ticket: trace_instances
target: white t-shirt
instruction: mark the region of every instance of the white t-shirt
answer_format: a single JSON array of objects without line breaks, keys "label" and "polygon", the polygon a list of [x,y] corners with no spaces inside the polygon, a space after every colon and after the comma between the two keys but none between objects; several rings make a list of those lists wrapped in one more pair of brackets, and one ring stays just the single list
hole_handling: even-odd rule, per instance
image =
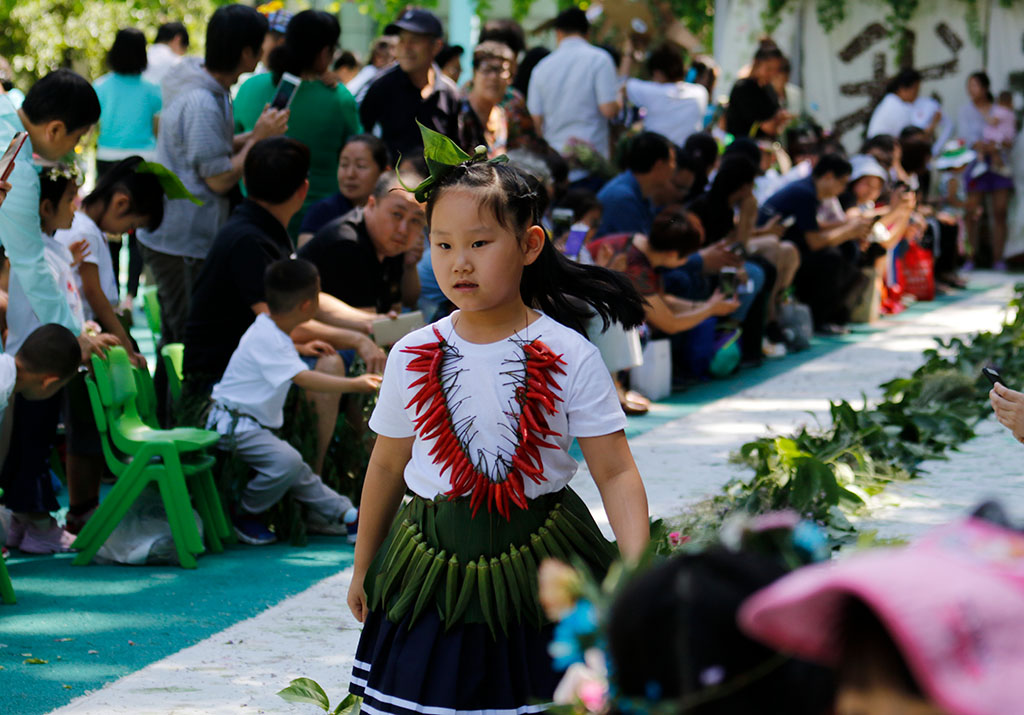
[{"label": "white t-shirt", "polygon": [[165,43],[154,43],[147,48],[147,68],[143,73],[143,78],[148,81],[160,86],[163,80],[170,71],[181,61],[182,57],[178,55]]},{"label": "white t-shirt", "polygon": [[[89,263],[97,266],[100,284],[104,294],[112,306],[116,307],[119,302],[119,289],[111,255],[106,237],[97,224],[82,211],[77,211],[70,229],[57,231],[54,235],[55,239],[66,247],[85,238],[89,245],[89,255],[84,258],[82,263]],[[95,314],[90,305],[84,301],[83,306],[85,318],[89,320],[95,320]],[[75,275],[79,293],[83,295],[80,272],[76,270]]]},{"label": "white t-shirt", "polygon": [[[244,334],[235,350],[221,379],[213,388],[212,398],[216,404],[250,417],[255,421],[239,420],[234,432],[241,432],[262,427],[274,429],[282,426],[284,421],[283,408],[292,379],[301,372],[308,370],[290,337],[279,328],[267,314],[260,314]],[[232,416],[215,407],[206,427],[227,435],[231,430]]]},{"label": "white t-shirt", "polygon": [[[71,252],[53,237],[43,234],[42,239],[46,266],[55,279],[58,288],[63,289],[67,301],[79,333],[84,322],[83,303],[77,284],[78,273],[71,266],[73,259]],[[20,349],[26,337],[42,325],[41,321],[32,309],[29,301],[15,274],[12,271],[9,281],[9,292],[7,316],[8,328],[5,350],[13,355]]]},{"label": "white t-shirt", "polygon": [[682,146],[690,135],[701,131],[709,100],[709,94],[705,87],[687,82],[661,83],[630,78],[626,80],[625,86],[627,97],[633,104],[647,109],[643,122],[645,130],[658,133],[668,138],[677,146]]},{"label": "white t-shirt", "polygon": [[606,51],[592,45],[581,37],[568,37],[559,44],[557,49],[537,64],[531,76],[528,91],[528,109],[531,115],[543,116],[542,130],[543,138],[556,150],[564,153],[570,139],[575,138],[587,142],[600,154],[606,158],[610,158],[609,131],[608,120],[600,113],[599,106],[617,100],[619,81],[612,58]]},{"label": "white t-shirt", "polygon": [[914,115],[915,105],[904,101],[894,94],[886,94],[873,113],[869,122],[866,136],[869,139],[879,135],[888,135],[898,138],[901,131],[905,128],[914,124]]},{"label": "white t-shirt", "polygon": [[14,389],[17,376],[17,369],[14,354],[11,353],[0,354],[0,414],[4,411],[9,403]]},{"label": "white t-shirt", "polygon": [[[543,315],[518,334],[518,340],[542,340],[554,353],[563,355],[565,375],[554,376],[562,390],[553,389],[562,399],[554,416],[546,414],[550,428],[562,436],[544,438],[558,445],[559,449],[540,448],[545,480],[540,485],[524,479],[527,498],[557,491],[570,482],[578,467],[568,451],[574,437],[598,437],[622,430],[627,425],[612,380],[597,348],[576,332]],[[514,405],[515,378],[522,373],[523,350],[513,338],[487,344],[468,343],[455,333],[451,315],[434,324],[459,357],[446,358],[442,369],[458,369],[453,386],[446,391],[454,420],[473,419],[466,451],[480,469],[482,454],[487,464],[493,464],[498,453],[509,461],[514,448],[508,437],[518,418],[519,407]],[[390,351],[380,394],[368,426],[377,434],[393,438],[406,438],[415,435],[415,408],[405,408],[418,389],[409,386],[423,374],[406,369],[415,356],[402,352],[402,348],[437,342],[431,325],[408,334]],[[432,443],[417,437],[404,476],[409,489],[427,500],[451,490],[448,471],[443,478],[429,453]]]}]

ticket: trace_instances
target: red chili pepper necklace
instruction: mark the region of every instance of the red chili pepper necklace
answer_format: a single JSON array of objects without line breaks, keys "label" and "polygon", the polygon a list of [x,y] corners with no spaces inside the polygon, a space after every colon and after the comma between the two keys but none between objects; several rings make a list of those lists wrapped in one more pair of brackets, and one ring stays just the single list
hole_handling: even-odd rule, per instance
[{"label": "red chili pepper necklace", "polygon": [[510,460],[499,456],[494,463],[499,477],[493,477],[473,463],[466,450],[466,432],[472,427],[472,417],[457,423],[453,418],[447,389],[453,394],[454,375],[444,375],[446,355],[457,355],[455,348],[445,341],[435,325],[436,341],[402,349],[415,357],[407,367],[410,372],[424,373],[409,386],[418,390],[405,409],[415,407],[415,426],[421,439],[435,441],[429,453],[443,476],[447,471],[451,489],[446,493],[450,500],[471,493],[471,506],[474,517],[482,504],[486,503],[489,512],[495,509],[506,519],[510,518],[510,502],[522,509],[529,509],[524,490],[524,477],[538,484],[545,481],[540,448],[559,449],[558,445],[544,441],[545,436],[562,436],[549,428],[547,416],[557,413],[557,403],[564,401],[554,392],[562,389],[553,375],[566,373],[560,366],[566,362],[540,340],[522,341],[523,369],[516,372],[515,402],[519,405],[519,414],[509,414],[515,420],[516,446]]}]

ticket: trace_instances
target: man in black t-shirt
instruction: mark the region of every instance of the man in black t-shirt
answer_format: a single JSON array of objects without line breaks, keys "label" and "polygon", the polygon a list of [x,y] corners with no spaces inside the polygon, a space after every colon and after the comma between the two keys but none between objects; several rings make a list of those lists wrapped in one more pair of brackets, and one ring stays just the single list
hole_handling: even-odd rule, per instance
[{"label": "man in black t-shirt", "polygon": [[381,138],[388,147],[393,163],[397,163],[399,156],[410,156],[422,152],[423,148],[418,122],[457,141],[460,95],[457,85],[440,71],[433,59],[444,46],[442,22],[432,13],[423,9],[409,8],[397,20],[385,28],[385,34],[399,36],[395,52],[397,64],[379,74],[369,87],[360,106],[360,120],[365,131],[372,132],[379,126]]},{"label": "man in black t-shirt", "polygon": [[[386,172],[380,178],[365,207],[359,207],[326,225],[299,251],[298,256],[315,264],[320,272],[322,291],[350,305],[382,314],[417,304],[420,286],[416,265],[423,252],[423,234],[426,223],[424,208],[410,193],[401,189],[395,172]],[[422,179],[403,170],[403,180],[408,185],[417,185]]]},{"label": "man in black t-shirt", "polygon": [[[250,150],[244,169],[248,198],[238,206],[218,233],[197,280],[185,332],[184,371],[192,393],[207,392],[221,376],[241,337],[259,313],[267,312],[263,286],[265,270],[272,262],[290,256],[294,249],[286,229],[287,223],[303,204],[308,188],[309,149],[294,139],[280,137],[261,141]],[[330,300],[323,300],[319,318],[300,327],[293,336],[299,344],[322,339],[338,349],[356,349],[376,372],[383,368],[384,355],[367,335],[374,316]]]},{"label": "man in black t-shirt", "polygon": [[737,81],[733,87],[725,117],[727,132],[737,137],[776,137],[793,116],[781,109],[779,101],[771,82],[779,74],[785,55],[775,46],[766,46],[757,51],[748,77]]}]

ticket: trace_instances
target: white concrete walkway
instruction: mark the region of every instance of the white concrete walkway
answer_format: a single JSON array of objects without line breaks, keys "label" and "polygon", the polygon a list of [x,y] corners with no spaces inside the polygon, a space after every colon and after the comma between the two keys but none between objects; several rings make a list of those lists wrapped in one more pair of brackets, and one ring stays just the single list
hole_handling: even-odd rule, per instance
[{"label": "white concrete walkway", "polygon": [[[785,432],[827,413],[829,399],[859,400],[861,394],[876,395],[878,384],[913,371],[936,335],[945,337],[998,328],[1014,281],[1004,276],[979,276],[974,280],[993,289],[906,322],[891,322],[887,329],[736,394],[707,405],[689,415],[644,434],[630,443],[644,479],[654,515],[675,516],[691,503],[713,493],[738,473],[727,457],[739,445],[770,430]],[[308,676],[320,682],[335,702],[344,696],[359,628],[344,605],[349,575],[345,571],[252,618],[55,711],[59,713],[154,713],[184,715],[243,713],[315,713],[316,707],[287,704],[273,694],[295,677]],[[985,424],[982,435],[949,461],[927,466],[931,472],[927,478],[891,487],[863,528],[878,528],[882,536],[912,535],[931,523],[947,521],[987,494],[1000,494],[1016,514],[1024,514],[1024,477],[1020,477],[1018,444],[991,424]],[[573,483],[602,524],[607,524],[597,491],[585,470]]]}]

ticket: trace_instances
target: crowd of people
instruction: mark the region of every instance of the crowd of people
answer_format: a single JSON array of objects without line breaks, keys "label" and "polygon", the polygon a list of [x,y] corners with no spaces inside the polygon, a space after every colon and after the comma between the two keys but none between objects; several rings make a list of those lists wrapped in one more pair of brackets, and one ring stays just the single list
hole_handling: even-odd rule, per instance
[{"label": "crowd of people", "polygon": [[[473,49],[447,46],[442,21],[427,9],[407,8],[374,41],[365,66],[354,51],[339,49],[339,19],[323,10],[261,12],[241,4],[220,6],[208,21],[204,57],[189,55],[190,35],[180,22],[160,26],[153,44],[135,27],[119,30],[107,56],[108,73],[92,82],[64,68],[41,78],[21,97],[9,86],[0,102],[0,147],[25,132],[28,139],[0,193],[0,239],[9,262],[0,384],[7,401],[1,500],[13,514],[6,544],[31,554],[65,552],[98,506],[105,457],[80,364],[118,345],[138,369],[149,369],[125,322],[144,276],[160,300],[159,345],[184,344],[182,403],[205,406],[198,424],[219,433],[218,449],[250,470],[244,488],[228,506],[238,539],[255,546],[276,541],[266,514],[288,494],[303,507],[307,532],[348,537],[357,545],[349,605],[364,627],[351,688],[381,713],[421,708],[512,709],[549,698],[557,682],[545,654],[550,635],[521,600],[545,555],[576,556],[597,574],[608,569],[612,553],[588,511],[567,485],[577,468],[569,447],[576,439],[600,491],[622,556],[637,560],[648,542],[647,498],[623,432],[626,414],[646,413],[651,402],[633,383],[647,344],[667,341],[674,388],[805,348],[811,334],[843,335],[850,324],[965,285],[961,275],[983,261],[1005,270],[1006,211],[1013,184],[1007,156],[1016,134],[1014,113],[995,100],[985,73],[971,74],[964,106],[952,123],[933,98],[920,98],[921,74],[901,71],[875,110],[856,154],[804,118],[783,51],[765,39],[723,105],[714,100],[718,68],[708,56],[687,57],[676,45],[603,47],[590,43],[587,13],[572,7],[553,18],[556,49],[529,48],[523,28],[510,19],[484,22]],[[741,623],[753,637],[817,660],[831,660],[821,639],[793,629],[791,612],[824,588],[809,577],[781,583],[743,609]],[[362,397],[380,392],[367,428],[377,435],[358,509],[321,478],[341,410],[362,430]],[[852,604],[842,626],[864,636],[843,641],[840,689],[898,671],[858,670],[858,660],[878,651],[897,664],[905,644],[886,641],[890,621]],[[315,414],[315,451],[305,455],[279,434],[293,384]],[[62,525],[49,460],[63,424],[69,508]],[[66,157],[97,124],[96,181],[82,198],[86,173]],[[911,661],[895,685],[960,711]],[[170,402],[165,362],[155,364],[159,419],[168,426],[183,413]],[[659,578],[722,578],[713,559],[665,571]],[[658,692],[692,693],[695,674],[671,673]],[[386,343],[381,334],[410,316],[411,332]],[[745,596],[774,577],[739,584]],[[840,713],[883,712],[849,703]]]}]

